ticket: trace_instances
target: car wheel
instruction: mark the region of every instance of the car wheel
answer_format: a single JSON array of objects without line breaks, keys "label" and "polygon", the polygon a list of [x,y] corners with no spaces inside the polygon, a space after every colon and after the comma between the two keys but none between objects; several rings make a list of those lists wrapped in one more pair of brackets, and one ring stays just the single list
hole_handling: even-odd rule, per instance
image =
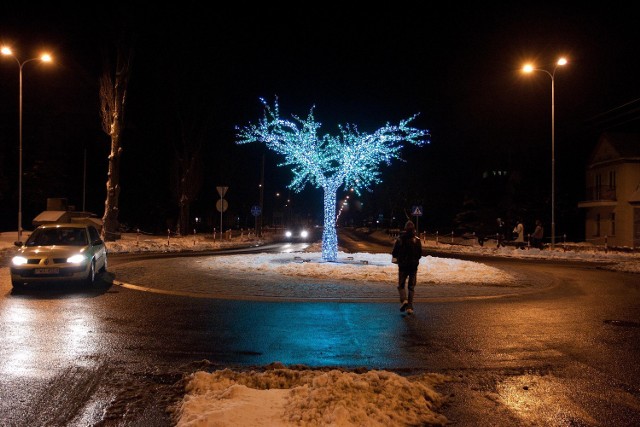
[{"label": "car wheel", "polygon": [[87,284],[91,286],[95,284],[96,274],[95,264],[95,260],[92,260],[90,265],[89,272],[88,276],[86,280]]},{"label": "car wheel", "polygon": [[101,273],[106,273],[108,268],[108,258],[105,252],[104,259],[104,263],[101,269],[100,270]]},{"label": "car wheel", "polygon": [[24,289],[24,283],[20,281],[13,280],[11,281],[13,289],[20,290],[20,289]]}]

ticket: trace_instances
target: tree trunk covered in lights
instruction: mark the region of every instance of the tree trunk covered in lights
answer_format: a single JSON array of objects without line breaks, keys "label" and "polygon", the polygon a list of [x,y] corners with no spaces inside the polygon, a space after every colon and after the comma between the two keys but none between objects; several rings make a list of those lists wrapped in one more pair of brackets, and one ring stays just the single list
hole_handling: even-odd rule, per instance
[{"label": "tree trunk covered in lights", "polygon": [[110,61],[106,58],[104,71],[100,80],[100,93],[102,129],[110,137],[111,147],[108,162],[108,172],[106,186],[106,192],[105,209],[103,217],[102,237],[106,241],[114,241],[118,236],[119,223],[118,219],[120,187],[120,165],[122,152],[121,137],[124,126],[124,116],[128,83],[130,74],[130,67],[132,59],[132,50],[125,47],[121,41],[116,50],[116,60],[115,69],[111,70]]},{"label": "tree trunk covered in lights", "polygon": [[325,186],[323,189],[324,191],[324,213],[322,245],[322,256],[323,260],[332,262],[337,260],[337,242],[336,219],[336,210],[337,188]]}]

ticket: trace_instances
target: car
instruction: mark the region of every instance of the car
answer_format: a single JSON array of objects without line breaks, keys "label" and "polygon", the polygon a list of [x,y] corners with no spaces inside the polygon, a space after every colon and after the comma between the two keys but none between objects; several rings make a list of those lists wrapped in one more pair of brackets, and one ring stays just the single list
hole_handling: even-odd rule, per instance
[{"label": "car", "polygon": [[12,258],[10,268],[11,281],[14,288],[22,288],[25,284],[47,282],[81,282],[91,286],[96,283],[97,273],[106,273],[108,265],[108,258],[106,246],[95,226],[81,223],[42,224],[35,229],[24,243],[16,242],[17,252]]},{"label": "car", "polygon": [[285,238],[289,240],[305,240],[309,237],[309,232],[305,229],[287,229],[285,232]]},{"label": "car", "polygon": [[311,227],[299,226],[293,226],[285,228],[283,237],[285,241],[296,242],[310,242],[314,239],[315,233]]}]

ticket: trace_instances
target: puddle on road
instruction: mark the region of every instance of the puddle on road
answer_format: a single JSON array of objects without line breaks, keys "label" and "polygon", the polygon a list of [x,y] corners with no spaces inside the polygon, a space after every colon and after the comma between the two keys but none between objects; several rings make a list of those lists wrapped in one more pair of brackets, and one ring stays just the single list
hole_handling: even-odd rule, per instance
[{"label": "puddle on road", "polygon": [[508,378],[498,384],[497,389],[500,401],[508,407],[520,420],[524,420],[531,425],[599,425],[592,417],[572,399],[574,392],[561,380],[551,376],[522,375]]}]

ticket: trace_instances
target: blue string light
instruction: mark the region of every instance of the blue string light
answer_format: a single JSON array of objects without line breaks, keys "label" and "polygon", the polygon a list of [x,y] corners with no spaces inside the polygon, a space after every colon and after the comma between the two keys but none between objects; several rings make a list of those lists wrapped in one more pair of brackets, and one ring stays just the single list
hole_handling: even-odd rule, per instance
[{"label": "blue string light", "polygon": [[400,154],[403,142],[419,146],[429,143],[430,131],[410,127],[409,123],[414,120],[417,114],[394,125],[388,123],[371,134],[359,131],[355,124],[338,125],[339,134],[335,136],[327,134],[319,136],[318,131],[321,126],[315,119],[312,107],[305,121],[294,114],[291,121],[280,118],[278,99],[276,98],[272,108],[263,98],[264,114],[257,124],[250,123],[242,128],[236,127],[238,144],[257,142],[265,144],[267,148],[283,156],[283,161],[277,166],[289,166],[294,177],[288,187],[296,192],[300,192],[308,184],[324,190],[324,225],[322,241],[322,258],[326,261],[337,261],[338,245],[336,227],[336,206],[337,192],[340,187],[352,189],[359,195],[361,188],[371,192],[371,186],[382,182],[379,168],[383,165],[390,165],[391,161],[396,159],[402,161]]}]

